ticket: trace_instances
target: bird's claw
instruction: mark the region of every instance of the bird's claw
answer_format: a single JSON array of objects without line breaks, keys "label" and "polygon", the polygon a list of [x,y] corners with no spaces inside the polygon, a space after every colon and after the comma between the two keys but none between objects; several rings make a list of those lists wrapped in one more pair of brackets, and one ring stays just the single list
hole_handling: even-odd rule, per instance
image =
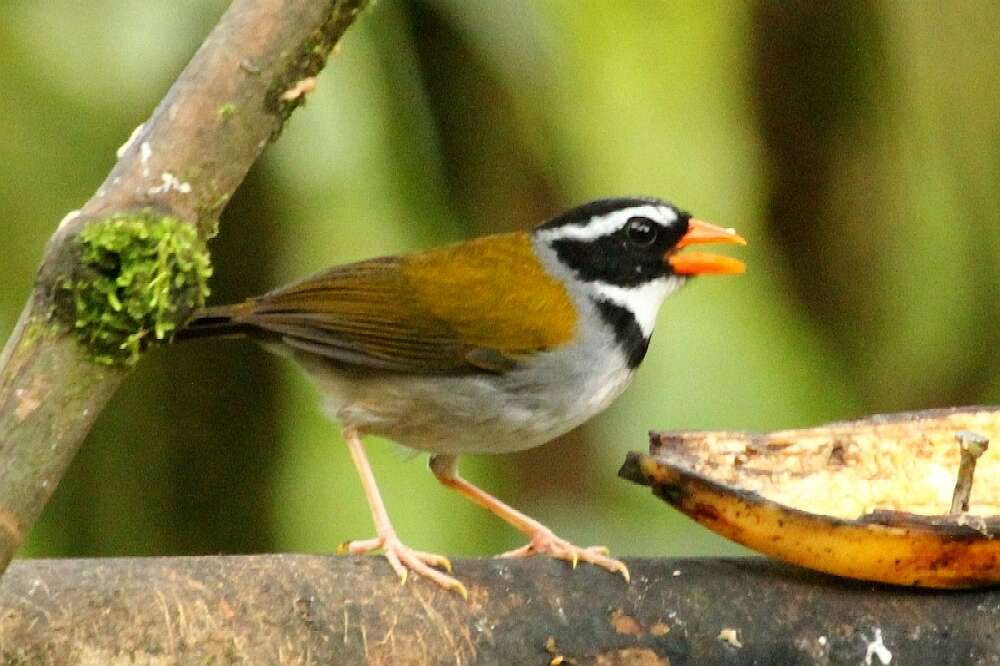
[{"label": "bird's claw", "polygon": [[386,534],[369,539],[346,542],[337,547],[337,554],[342,555],[350,554],[355,555],[365,554],[376,550],[380,550],[400,579],[401,585],[406,583],[410,571],[426,578],[446,589],[454,591],[467,600],[468,592],[464,585],[456,579],[443,573],[432,567],[437,567],[451,573],[452,567],[450,560],[442,555],[416,550],[402,543],[395,534]]},{"label": "bird's claw", "polygon": [[503,553],[498,557],[509,558],[527,557],[542,553],[547,554],[556,559],[567,561],[575,569],[580,561],[586,562],[620,574],[625,578],[626,582],[630,582],[630,574],[626,565],[621,561],[608,556],[609,550],[603,546],[579,547],[547,531],[535,533],[529,543],[519,548]]}]

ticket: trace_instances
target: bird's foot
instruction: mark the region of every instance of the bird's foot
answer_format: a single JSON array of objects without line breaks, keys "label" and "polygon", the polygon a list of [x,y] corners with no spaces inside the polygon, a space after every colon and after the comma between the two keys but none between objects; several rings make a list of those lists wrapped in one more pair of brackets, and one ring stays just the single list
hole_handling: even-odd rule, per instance
[{"label": "bird's foot", "polygon": [[402,543],[393,531],[370,539],[346,542],[336,549],[338,554],[347,554],[358,555],[380,550],[399,577],[402,585],[406,582],[410,571],[427,578],[445,589],[455,591],[467,600],[468,593],[464,585],[456,579],[443,573],[432,567],[438,567],[450,573],[452,569],[450,561],[444,556],[416,550]]},{"label": "bird's foot", "polygon": [[542,553],[547,554],[553,558],[568,561],[575,568],[580,561],[587,562],[621,574],[628,583],[631,576],[626,565],[619,560],[608,557],[608,548],[601,546],[579,547],[557,536],[547,529],[534,532],[531,536],[531,541],[524,546],[504,553],[498,557],[511,558],[527,557]]}]

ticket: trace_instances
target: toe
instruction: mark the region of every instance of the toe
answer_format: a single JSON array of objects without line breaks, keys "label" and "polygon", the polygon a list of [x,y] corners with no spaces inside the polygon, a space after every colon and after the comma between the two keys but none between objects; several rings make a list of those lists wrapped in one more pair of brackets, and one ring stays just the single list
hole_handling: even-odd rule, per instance
[{"label": "toe", "polygon": [[[468,600],[468,593],[464,585],[456,579],[433,568],[426,563],[424,557],[428,554],[410,550],[404,546],[404,550],[398,553],[400,559],[405,566],[415,573],[430,580],[444,588],[459,593],[464,599]],[[439,560],[444,558],[435,555],[428,559]]]},{"label": "toe", "polygon": [[575,545],[548,532],[544,532],[535,535],[530,543],[517,549],[504,553],[499,557],[525,557],[539,553],[545,553],[556,559],[567,561],[575,569],[581,561],[596,565],[613,572],[619,573],[630,583],[630,574],[626,565],[621,561],[608,557],[608,549],[603,546],[593,546],[582,548]]},{"label": "toe", "polygon": [[503,553],[497,556],[499,558],[524,558],[536,554],[534,550],[533,545],[530,543],[523,546]]},{"label": "toe", "polygon": [[467,601],[468,599],[468,592],[466,588],[460,581],[437,570],[427,567],[425,569],[417,572],[422,576],[427,578],[433,582],[447,590],[456,592]]},{"label": "toe", "polygon": [[595,565],[606,569],[612,572],[619,573],[624,577],[627,582],[630,582],[630,573],[626,565],[622,561],[612,558],[606,556],[607,549],[598,546],[598,550],[590,548],[581,551],[581,559]]},{"label": "toe", "polygon": [[380,537],[376,537],[371,539],[359,540],[354,540],[342,543],[337,547],[336,552],[339,555],[358,555],[365,554],[383,547],[384,540]]},{"label": "toe", "polygon": [[450,560],[444,556],[428,552],[413,550],[412,554],[421,561],[429,566],[441,568],[450,573],[452,570],[452,566]]},{"label": "toe", "polygon": [[468,593],[464,585],[456,579],[441,572],[432,567],[439,567],[451,573],[452,569],[451,561],[445,556],[412,549],[401,542],[392,532],[370,539],[346,542],[338,547],[337,553],[358,555],[381,549],[384,556],[400,579],[401,584],[405,584],[411,571],[432,581],[444,588],[459,593],[463,598],[468,599]]},{"label": "toe", "polygon": [[405,567],[396,551],[390,548],[384,550],[384,555],[400,579],[400,584],[402,585],[406,583],[408,576],[408,571],[406,565]]}]

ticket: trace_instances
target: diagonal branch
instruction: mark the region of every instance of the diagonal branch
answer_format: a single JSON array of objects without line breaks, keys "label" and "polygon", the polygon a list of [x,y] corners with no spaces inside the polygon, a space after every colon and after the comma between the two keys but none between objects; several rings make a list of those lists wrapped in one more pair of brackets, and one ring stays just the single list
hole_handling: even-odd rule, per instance
[{"label": "diagonal branch", "polygon": [[214,234],[219,214],[265,146],[279,134],[285,120],[303,100],[334,46],[368,0],[235,0],[146,123],[139,127],[119,153],[119,160],[95,195],[79,210],[67,215],[47,245],[35,288],[0,358],[0,570],[4,569],[46,503],[99,412],[149,344],[169,340],[172,330],[204,299],[211,270],[204,242]]}]

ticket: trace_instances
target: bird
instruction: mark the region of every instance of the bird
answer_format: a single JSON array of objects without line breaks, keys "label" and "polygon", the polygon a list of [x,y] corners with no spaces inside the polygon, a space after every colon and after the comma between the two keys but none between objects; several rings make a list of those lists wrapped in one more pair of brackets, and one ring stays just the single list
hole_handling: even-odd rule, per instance
[{"label": "bird", "polygon": [[626,565],[599,546],[579,547],[556,535],[547,527],[459,476],[457,462],[460,455],[510,453],[542,445],[601,413],[626,389],[646,354],[663,299],[696,275],[743,273],[746,265],[733,257],[681,250],[690,245],[708,243],[746,244],[734,229],[712,225],[654,196],[597,199],[555,216],[530,231],[495,234],[411,253],[340,265],[241,303],[197,309],[176,337],[246,336],[299,363],[318,383],[328,414],[337,421],[361,482],[375,527],[375,537],[345,543],[338,552],[353,554],[381,551],[404,584],[410,571],[467,597],[446,556],[411,549],[400,540],[380,495],[361,437],[376,434],[414,451],[429,453],[429,470],[445,485],[509,523],[528,539],[526,545],[500,556],[523,557],[542,553],[573,563],[588,562],[630,578]]}]

